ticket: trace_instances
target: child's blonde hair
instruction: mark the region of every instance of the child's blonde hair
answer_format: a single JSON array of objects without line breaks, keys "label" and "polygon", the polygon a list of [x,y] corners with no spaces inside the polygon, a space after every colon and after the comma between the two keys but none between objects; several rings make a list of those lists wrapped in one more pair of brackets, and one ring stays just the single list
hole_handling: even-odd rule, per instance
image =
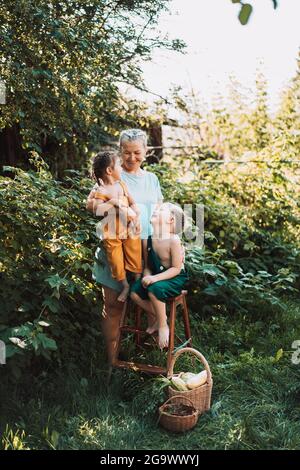
[{"label": "child's blonde hair", "polygon": [[180,206],[172,203],[162,203],[163,207],[165,204],[169,210],[171,214],[171,215],[174,219],[174,233],[177,234],[183,232],[185,225],[185,216],[184,212]]}]

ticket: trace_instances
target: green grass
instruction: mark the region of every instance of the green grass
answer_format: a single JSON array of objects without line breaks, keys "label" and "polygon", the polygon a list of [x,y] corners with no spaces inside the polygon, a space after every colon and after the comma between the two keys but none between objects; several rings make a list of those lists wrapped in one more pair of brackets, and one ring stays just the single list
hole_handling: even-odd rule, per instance
[{"label": "green grass", "polygon": [[[235,315],[231,317],[200,317],[195,311],[191,315],[195,347],[204,353],[210,364],[214,380],[212,407],[210,411],[201,416],[195,429],[182,435],[176,435],[163,430],[157,424],[157,409],[166,397],[159,381],[134,372],[115,370],[109,388],[105,384],[105,363],[100,364],[97,373],[84,377],[75,369],[48,374],[31,387],[19,385],[17,389],[10,391],[2,402],[2,416],[0,424],[2,448],[47,449],[163,449],[177,450],[214,449],[300,449],[300,365],[291,364],[291,346],[293,341],[300,338],[300,304],[286,300],[281,311],[277,306],[274,311],[262,312],[254,318]],[[178,361],[178,370],[187,370],[192,368],[189,358],[184,357]],[[275,355],[281,347],[284,351],[283,356],[276,362]],[[148,358],[157,360],[160,353],[150,352]]]}]

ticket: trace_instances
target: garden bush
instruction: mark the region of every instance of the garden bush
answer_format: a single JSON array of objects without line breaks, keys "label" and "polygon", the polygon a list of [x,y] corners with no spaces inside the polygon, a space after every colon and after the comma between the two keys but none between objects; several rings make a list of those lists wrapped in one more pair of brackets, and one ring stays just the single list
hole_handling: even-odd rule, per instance
[{"label": "garden bush", "polygon": [[[98,241],[95,230],[96,219],[85,210],[85,201],[92,183],[84,172],[68,171],[62,181],[54,180],[44,162],[37,155],[33,154],[36,172],[7,167],[8,177],[1,177],[0,253],[1,295],[0,339],[6,343],[7,363],[5,373],[9,381],[19,380],[24,376],[30,381],[33,374],[47,374],[49,368],[61,367],[76,368],[91,374],[100,367],[103,354],[100,326],[101,292],[91,276],[94,254]],[[160,177],[165,199],[180,203],[205,204],[205,247],[187,245],[186,264],[190,276],[188,305],[195,316],[209,315],[246,314],[255,321],[281,308],[282,294],[299,295],[299,255],[297,207],[289,192],[287,199],[274,187],[274,174],[265,175],[263,187],[254,175],[247,175],[247,186],[243,182],[243,175],[230,182],[230,175],[215,169],[183,185],[180,181],[180,170],[161,164],[150,167]],[[273,203],[265,204],[265,196],[273,189]],[[283,216],[274,222],[274,205]],[[253,199],[251,193],[258,191],[260,197]],[[291,229],[286,233],[287,220]]]},{"label": "garden bush", "polygon": [[99,341],[99,290],[92,280],[91,271],[97,239],[95,233],[95,221],[85,210],[85,201],[92,182],[75,171],[69,171],[63,182],[55,181],[41,160],[36,158],[37,171],[26,172],[15,168],[5,168],[14,174],[14,177],[1,177],[1,205],[0,228],[1,237],[0,256],[0,265],[1,279],[0,292],[1,302],[0,339],[6,343],[7,366],[5,370],[12,380],[19,379],[23,372],[40,372],[51,358],[56,367],[65,364],[92,368],[96,361]]}]

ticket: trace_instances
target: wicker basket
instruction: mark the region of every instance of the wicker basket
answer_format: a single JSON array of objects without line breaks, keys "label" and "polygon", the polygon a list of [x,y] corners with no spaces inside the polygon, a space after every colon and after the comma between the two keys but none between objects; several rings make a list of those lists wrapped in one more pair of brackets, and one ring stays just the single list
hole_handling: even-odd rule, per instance
[{"label": "wicker basket", "polygon": [[[164,404],[159,407],[159,417],[158,422],[166,429],[173,432],[183,432],[192,429],[197,423],[199,415],[198,410],[194,406],[192,402],[189,398],[178,395],[169,398]],[[166,405],[173,401],[177,404],[183,402],[184,399],[192,406],[194,411],[190,415],[182,416],[174,415],[170,414],[165,411]]]},{"label": "wicker basket", "polygon": [[181,354],[188,353],[192,354],[199,358],[204,366],[207,373],[207,382],[199,387],[192,390],[184,391],[180,391],[176,390],[171,386],[168,387],[168,393],[169,397],[172,397],[180,395],[181,397],[185,397],[190,399],[195,407],[199,412],[201,414],[210,409],[212,388],[213,382],[209,364],[201,353],[195,349],[191,348],[183,348],[175,353],[171,360],[170,367],[168,373],[169,378],[175,375],[177,376],[180,374],[173,374],[174,365],[176,361]]}]

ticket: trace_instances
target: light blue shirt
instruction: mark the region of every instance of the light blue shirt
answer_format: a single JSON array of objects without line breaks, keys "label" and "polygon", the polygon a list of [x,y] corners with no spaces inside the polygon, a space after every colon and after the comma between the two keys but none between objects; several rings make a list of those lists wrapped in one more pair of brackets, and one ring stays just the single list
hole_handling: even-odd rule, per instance
[{"label": "light blue shirt", "polygon": [[130,193],[137,204],[141,212],[140,216],[141,228],[142,230],[140,235],[141,239],[147,239],[151,232],[151,227],[150,220],[155,207],[158,202],[163,199],[159,181],[155,174],[144,170],[144,174],[140,176],[128,173],[123,170],[121,176],[122,181],[124,181],[127,186]]},{"label": "light blue shirt", "polygon": [[[127,186],[129,192],[135,201],[141,211],[140,215],[141,229],[141,239],[147,239],[151,232],[151,227],[150,220],[154,209],[157,203],[163,199],[163,197],[159,181],[155,174],[145,170],[144,170],[141,176],[129,173],[128,174],[124,169],[121,174],[121,178]],[[97,282],[105,286],[113,288],[118,292],[122,290],[122,284],[112,278],[105,251],[102,246],[99,246],[96,251],[95,256],[96,260],[94,265],[93,274],[93,279]]]}]

